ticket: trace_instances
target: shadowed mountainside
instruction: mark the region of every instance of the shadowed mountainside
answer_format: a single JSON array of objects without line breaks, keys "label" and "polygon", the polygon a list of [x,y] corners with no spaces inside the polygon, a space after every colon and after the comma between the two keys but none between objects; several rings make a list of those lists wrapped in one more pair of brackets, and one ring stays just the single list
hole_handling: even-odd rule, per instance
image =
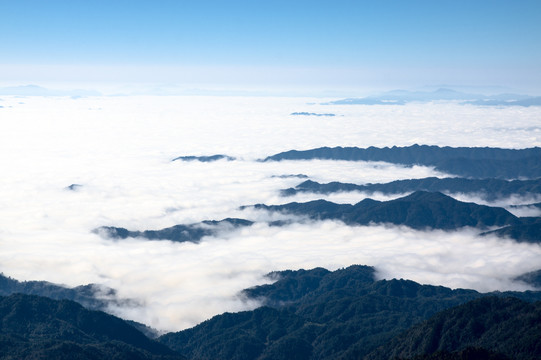
[{"label": "shadowed mountainside", "polygon": [[[349,225],[391,224],[407,226],[417,230],[430,229],[455,230],[465,227],[471,227],[483,230],[492,227],[500,227],[500,229],[482,232],[481,236],[492,235],[508,237],[520,242],[541,242],[541,218],[519,218],[502,208],[458,201],[451,197],[438,192],[416,191],[410,195],[389,201],[378,201],[371,199],[365,199],[356,204],[339,204],[324,200],[316,200],[303,203],[294,202],[280,205],[270,205],[260,204],[240,207],[244,209],[249,207],[274,212],[280,212],[298,216],[305,216],[312,220],[339,220]],[[251,226],[253,221],[235,218],[227,218],[219,221],[207,221],[185,225],[179,225],[159,230],[132,231],[118,227],[99,227],[93,232],[112,239],[141,238],[152,240],[166,240],[178,242],[199,242],[204,236],[214,236],[223,231],[232,231],[240,227]],[[291,223],[290,220],[269,222],[269,226],[283,226]]]},{"label": "shadowed mountainside", "polygon": [[522,281],[533,286],[537,288],[541,288],[541,269],[539,270],[534,271],[527,273],[526,273],[515,278],[514,280]]},{"label": "shadowed mountainside", "polygon": [[475,194],[488,201],[492,201],[497,199],[512,196],[510,195],[532,196],[541,194],[541,179],[531,180],[514,180],[510,181],[499,179],[476,179],[454,178],[446,178],[428,177],[430,178],[398,180],[387,183],[380,183],[359,185],[350,183],[332,182],[323,184],[309,180],[304,181],[294,188],[285,189],[281,191],[281,196],[292,196],[298,193],[314,193],[329,194],[339,192],[345,192],[356,191],[370,193],[378,192],[386,194],[402,194],[417,191],[423,191],[453,193],[460,193]]},{"label": "shadowed mountainside", "polygon": [[[353,266],[332,272],[322,269],[276,272],[268,275],[273,279],[278,279],[274,284],[255,287],[244,291],[244,296],[260,300],[265,306],[253,311],[220,314],[190,329],[161,336],[159,341],[191,358],[206,359],[361,359],[405,330],[441,311],[487,295],[471,290],[458,289],[454,290],[439,286],[421,285],[409,280],[374,280],[374,268],[364,266]],[[541,300],[541,294],[536,292],[522,293],[499,293],[499,297],[510,296],[520,296],[526,300]]]},{"label": "shadowed mountainside", "polygon": [[404,225],[416,229],[432,228],[449,230],[467,226],[482,228],[518,224],[520,220],[505,209],[458,201],[446,195],[436,192],[417,191],[405,197],[388,201],[378,201],[370,199],[366,199],[354,205],[348,204],[338,204],[323,200],[317,200],[304,203],[295,202],[282,205],[268,205],[260,204],[254,205],[255,208],[307,216],[312,219],[319,220],[331,219],[340,220],[347,224],[366,225],[373,223],[389,223],[397,225]]},{"label": "shadowed mountainside", "polygon": [[101,312],[87,310],[77,303],[66,300],[59,301],[32,295],[15,294],[7,297],[0,297],[0,359],[119,359],[164,360],[184,358],[161,344],[149,339],[142,333],[119,318]]},{"label": "shadowed mountainside", "polygon": [[511,179],[525,178],[532,179],[541,178],[541,148],[515,149],[468,147],[445,147],[422,145],[422,146],[416,144],[408,147],[377,148],[373,147],[366,148],[350,147],[325,147],[301,151],[292,150],[267,157],[262,161],[301,160],[321,159],[334,160],[361,161],[380,161],[410,166],[415,165],[431,166],[442,172],[470,178],[488,178]]},{"label": "shadowed mountainside", "polygon": [[90,309],[98,310],[104,309],[109,302],[103,298],[114,297],[115,290],[92,284],[71,288],[58,285],[44,281],[24,281],[22,282],[0,274],[0,296],[5,296],[17,293],[21,293],[29,295],[37,295],[46,297],[57,300],[70,300],[75,301]]},{"label": "shadowed mountainside", "polygon": [[533,218],[529,217],[520,218],[520,223],[507,226],[500,229],[495,230],[482,233],[481,236],[494,235],[504,238],[510,238],[520,242],[541,243],[541,217],[535,217]]},{"label": "shadowed mountainside", "polygon": [[168,240],[178,242],[197,242],[205,236],[211,236],[222,230],[226,229],[231,230],[238,227],[253,225],[253,222],[248,220],[233,218],[228,218],[219,221],[209,220],[199,223],[184,225],[179,225],[159,230],[131,231],[124,228],[114,227],[101,227],[94,230],[94,233],[103,234],[107,237],[114,239],[121,239],[141,237],[151,240]]},{"label": "shadowed mountainside", "polygon": [[[541,242],[541,232],[537,231],[541,223],[541,218],[518,218],[503,208],[480,205],[473,203],[462,202],[438,192],[417,191],[407,196],[389,201],[378,201],[371,199],[365,199],[356,204],[339,204],[323,200],[318,200],[302,203],[293,202],[281,205],[271,205],[259,204],[241,207],[241,209],[252,207],[269,211],[275,211],[297,216],[305,216],[312,220],[339,220],[349,225],[389,224],[402,225],[421,230],[430,229],[454,230],[466,227],[473,227],[481,230],[493,227],[500,227],[500,229],[481,233],[482,236],[492,234],[502,237],[510,237],[518,241]],[[178,242],[199,242],[204,236],[214,236],[223,231],[231,231],[237,228],[252,225],[253,221],[237,218],[229,218],[218,221],[205,221],[193,224],[175,226],[159,230],[131,231],[124,228],[114,227],[100,227],[93,231],[111,239],[142,238],[150,240],[168,240]],[[282,226],[292,223],[287,220],[269,222],[269,226]]]},{"label": "shadowed mountainside", "polygon": [[541,358],[541,302],[529,303],[513,298],[484,297],[442,312],[407,331],[373,353],[368,356],[366,360],[390,360],[400,358],[411,358],[415,356],[432,354],[436,352],[456,352],[469,347],[488,349],[516,360],[533,360]]}]

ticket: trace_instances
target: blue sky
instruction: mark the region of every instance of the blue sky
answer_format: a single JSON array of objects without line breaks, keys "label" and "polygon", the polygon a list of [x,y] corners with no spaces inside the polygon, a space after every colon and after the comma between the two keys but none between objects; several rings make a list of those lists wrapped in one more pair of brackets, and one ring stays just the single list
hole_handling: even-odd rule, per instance
[{"label": "blue sky", "polygon": [[339,89],[374,87],[385,88],[446,84],[485,86],[494,85],[538,93],[541,82],[541,1],[510,1],[487,0],[377,1],[254,1],[163,0],[147,1],[102,0],[86,1],[0,0],[0,77],[4,82],[124,82],[212,85],[238,87],[285,87]]}]

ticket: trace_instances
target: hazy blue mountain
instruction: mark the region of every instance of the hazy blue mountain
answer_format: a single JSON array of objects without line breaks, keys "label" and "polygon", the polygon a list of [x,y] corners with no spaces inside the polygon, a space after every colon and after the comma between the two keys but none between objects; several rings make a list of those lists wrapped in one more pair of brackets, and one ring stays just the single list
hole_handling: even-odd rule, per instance
[{"label": "hazy blue mountain", "polygon": [[199,223],[184,225],[177,225],[159,230],[131,231],[124,228],[116,227],[101,227],[94,230],[94,233],[103,234],[112,239],[122,239],[140,237],[152,240],[167,240],[179,242],[198,242],[203,236],[211,236],[225,229],[232,229],[243,226],[250,226],[254,223],[248,220],[233,218],[227,218],[219,221],[211,220],[203,221]]},{"label": "hazy blue mountain", "polygon": [[514,99],[482,99],[471,101],[464,102],[468,104],[484,106],[521,106],[525,107],[534,106],[541,106],[541,97],[528,97],[530,98]]},{"label": "hazy blue mountain", "polygon": [[338,204],[323,200],[317,200],[304,203],[295,202],[281,205],[272,205],[256,204],[255,208],[307,216],[315,220],[336,219],[352,225],[367,225],[371,223],[389,223],[399,225],[405,225],[415,229],[433,228],[450,230],[467,226],[482,228],[493,226],[501,226],[519,224],[519,219],[503,208],[492,207],[459,201],[438,192],[431,192],[417,191],[407,196],[389,201],[378,201],[370,199],[366,199],[354,205],[348,204]]},{"label": "hazy blue mountain", "polygon": [[294,112],[289,115],[296,116],[311,116],[322,117],[320,116],[328,117],[332,117],[336,116],[336,114],[330,113],[320,113],[302,112]]},{"label": "hazy blue mountain", "polygon": [[334,101],[327,103],[335,105],[354,104],[372,105],[383,104],[381,105],[393,104],[402,105],[408,102],[424,102],[444,100],[475,100],[484,98],[484,96],[480,94],[469,94],[445,88],[441,88],[434,91],[420,91],[394,90],[377,95],[361,98],[352,98]]},{"label": "hazy blue mountain", "polygon": [[68,96],[75,97],[98,96],[102,95],[99,92],[91,90],[83,90],[79,89],[71,90],[60,90],[48,89],[40,86],[34,85],[24,85],[22,86],[0,87],[0,95],[21,96]]},{"label": "hazy blue mountain", "polygon": [[[159,341],[186,356],[201,359],[361,359],[402,332],[442,311],[487,295],[471,290],[458,289],[454,290],[439,286],[421,285],[409,280],[374,280],[374,268],[357,265],[331,272],[321,268],[306,270],[275,272],[268,275],[276,283],[245,289],[243,296],[261,300],[265,306],[253,311],[221,314],[192,328],[180,332],[163,335]],[[522,295],[530,301],[541,300],[541,292],[523,293],[498,293],[500,297]]]},{"label": "hazy blue mountain", "polygon": [[308,176],[304,174],[285,174],[281,175],[272,175],[271,178],[304,178],[304,179],[308,178]]},{"label": "hazy blue mountain", "polygon": [[235,158],[230,156],[219,154],[215,154],[217,155],[203,156],[180,156],[173,159],[172,161],[194,161],[207,162],[211,162],[224,159],[228,161],[232,161],[236,159]]},{"label": "hazy blue mountain", "polygon": [[403,105],[409,102],[453,101],[462,101],[462,104],[512,106],[526,106],[541,105],[540,98],[517,94],[504,94],[488,95],[462,92],[447,88],[441,88],[433,91],[420,91],[394,90],[377,95],[359,98],[350,98],[333,101],[323,104],[328,105]]},{"label": "hazy blue mountain", "polygon": [[541,302],[528,303],[515,298],[484,297],[442,312],[416,326],[394,339],[365,358],[369,360],[387,360],[412,358],[419,355],[432,354],[438,351],[455,352],[470,347],[490,350],[516,360],[533,360],[541,358]]},{"label": "hazy blue mountain", "polygon": [[457,193],[474,193],[486,200],[493,200],[513,195],[530,196],[536,194],[541,194],[541,179],[531,180],[517,180],[509,181],[498,179],[476,179],[454,178],[444,178],[430,177],[419,179],[398,180],[387,183],[382,183],[358,185],[349,183],[334,182],[323,184],[309,180],[305,181],[293,188],[286,189],[281,191],[281,195],[286,196],[291,196],[301,192],[305,192],[327,194],[338,192],[358,191],[370,193],[378,192],[386,194],[402,194],[417,191],[423,191]]},{"label": "hazy blue mountain", "polygon": [[326,103],[323,103],[323,105],[404,105],[407,101],[400,99],[382,99],[375,97],[365,97],[363,98],[350,98],[338,100]]},{"label": "hazy blue mountain", "polygon": [[525,178],[534,179],[541,178],[541,148],[537,147],[525,149],[515,149],[463,147],[441,147],[415,144],[407,147],[378,148],[374,147],[365,148],[351,147],[325,147],[301,151],[291,150],[267,157],[262,161],[301,160],[321,159],[332,160],[363,161],[380,161],[410,166],[415,165],[431,166],[440,171],[468,178],[489,178],[512,179]]},{"label": "hazy blue mountain", "polygon": [[481,98],[486,96],[479,94],[475,94],[458,91],[448,88],[440,88],[433,91],[419,91],[397,90],[393,90],[383,93],[379,98],[390,99],[399,99],[407,101],[426,101],[449,100],[472,100]]},{"label": "hazy blue mountain", "polygon": [[171,359],[183,359],[183,357],[159,343],[149,339],[143,334],[119,318],[97,311],[90,311],[75,302],[67,300],[58,301],[43,297],[31,295],[15,294],[7,297],[0,297],[0,359],[137,359],[162,360]]}]

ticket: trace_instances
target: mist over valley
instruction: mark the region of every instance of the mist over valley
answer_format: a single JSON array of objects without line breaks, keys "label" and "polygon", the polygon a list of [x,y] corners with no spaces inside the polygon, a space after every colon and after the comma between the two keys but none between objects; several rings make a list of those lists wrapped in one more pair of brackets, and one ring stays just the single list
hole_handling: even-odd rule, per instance
[{"label": "mist over valley", "polygon": [[[266,296],[247,296],[243,290],[275,283],[284,275],[266,276],[275,271],[322,268],[331,272],[357,264],[373,267],[373,281],[404,279],[422,284],[479,292],[534,291],[538,285],[523,276],[541,269],[538,224],[539,180],[534,173],[508,173],[523,166],[533,172],[540,132],[525,130],[536,126],[540,110],[536,107],[481,107],[450,102],[377,106],[326,104],[305,98],[233,97],[21,97],[3,97],[2,117],[6,129],[1,134],[2,197],[0,239],[0,271],[12,279],[3,281],[4,294],[19,292],[79,301],[88,306],[138,323],[138,328],[154,335],[189,329],[225,312],[244,314],[269,304]],[[262,160],[290,150],[347,147],[366,150],[372,146],[382,149],[422,149],[428,153],[452,149],[481,149],[493,153],[515,149],[533,154],[505,161],[495,156],[484,158],[485,171],[493,171],[493,177],[454,172],[435,163],[416,160],[317,158]],[[298,309],[284,318],[297,317],[291,331],[309,318]],[[437,309],[402,324],[401,330],[435,313]],[[298,116],[308,108],[310,113],[338,116]],[[467,152],[462,152],[458,164],[467,164]],[[181,354],[195,356],[196,352],[182,350]],[[273,318],[279,315],[258,310]],[[536,291],[526,301],[536,300]],[[506,133],[500,129],[512,123]]]}]

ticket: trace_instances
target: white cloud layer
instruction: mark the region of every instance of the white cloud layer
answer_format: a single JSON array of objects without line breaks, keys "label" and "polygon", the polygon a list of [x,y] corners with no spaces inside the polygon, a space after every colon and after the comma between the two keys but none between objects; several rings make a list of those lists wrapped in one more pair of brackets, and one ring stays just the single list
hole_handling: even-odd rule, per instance
[{"label": "white cloud layer", "polygon": [[[264,221],[281,217],[253,210],[238,211],[240,205],[263,203],[277,204],[293,200],[279,197],[278,190],[296,185],[304,179],[271,177],[275,175],[304,174],[319,182],[337,181],[363,183],[441,175],[426,167],[407,168],[383,163],[317,161],[261,163],[254,160],[282,151],[327,146],[403,146],[415,143],[457,146],[492,146],[521,148],[541,145],[541,132],[537,130],[540,108],[502,108],[463,106],[452,104],[411,104],[404,106],[336,106],[308,105],[313,99],[294,98],[184,97],[24,98],[4,97],[0,114],[3,129],[0,136],[0,271],[19,280],[37,279],[72,285],[96,282],[118,289],[119,297],[136,299],[141,306],[110,309],[114,313],[166,330],[180,330],[221,312],[252,308],[257,304],[244,302],[235,295],[244,288],[265,282],[263,275],[274,270],[320,267],[335,269],[356,263],[377,266],[379,277],[403,277],[426,283],[473,288],[483,291],[526,288],[509,280],[524,272],[541,268],[540,246],[490,238],[477,238],[471,229],[458,232],[422,232],[396,227],[349,227],[337,222],[295,224],[281,228],[260,224],[204,240],[199,244],[137,240],[110,241],[90,232],[98,226],[120,226],[135,230],[155,229],[209,219],[239,217]],[[224,154],[237,157],[238,161],[219,161],[211,163],[169,161],[177,156]],[[344,193],[324,197],[332,201],[355,203],[366,196],[360,193]],[[298,111],[338,114],[334,117],[289,116]],[[292,199],[305,202],[322,196],[303,193]],[[83,185],[76,191],[65,190],[70,183]]]}]

